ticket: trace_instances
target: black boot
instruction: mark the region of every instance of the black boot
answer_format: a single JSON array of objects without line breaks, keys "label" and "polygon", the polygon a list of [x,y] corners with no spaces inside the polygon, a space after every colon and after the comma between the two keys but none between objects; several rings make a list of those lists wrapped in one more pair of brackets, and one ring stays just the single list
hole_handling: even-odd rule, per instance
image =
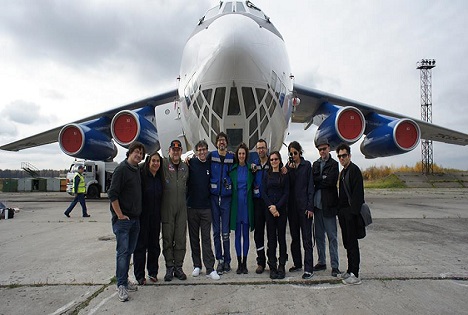
[{"label": "black boot", "polygon": [[180,280],[186,280],[187,278],[186,274],[183,271],[182,266],[176,266],[174,270],[174,276],[176,277]]},{"label": "black boot", "polygon": [[279,264],[277,274],[277,279],[284,279],[285,277],[285,264]]},{"label": "black boot", "polygon": [[241,256],[237,256],[238,263],[238,267],[236,271],[237,274],[242,274],[243,272],[243,266],[241,258]]},{"label": "black boot", "polygon": [[248,274],[247,263],[247,256],[244,256],[243,259],[243,272],[244,274]]},{"label": "black boot", "polygon": [[277,279],[278,274],[277,273],[277,269],[276,264],[272,265],[273,264],[269,264],[270,274],[270,278],[273,279]]},{"label": "black boot", "polygon": [[170,267],[165,267],[167,268],[165,278],[164,276],[164,281],[171,281],[173,279],[174,275],[174,267],[172,266]]}]

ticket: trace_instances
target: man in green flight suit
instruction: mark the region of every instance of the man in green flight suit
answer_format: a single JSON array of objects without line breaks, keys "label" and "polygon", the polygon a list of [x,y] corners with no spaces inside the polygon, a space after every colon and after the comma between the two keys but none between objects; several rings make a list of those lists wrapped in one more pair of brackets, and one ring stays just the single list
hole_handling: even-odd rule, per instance
[{"label": "man in green flight suit", "polygon": [[188,166],[181,160],[182,146],[180,140],[173,140],[170,145],[169,150],[169,158],[163,159],[163,174],[164,178],[163,187],[163,196],[161,213],[163,246],[163,253],[166,263],[166,274],[164,278],[165,281],[171,281],[174,276],[181,280],[186,280],[187,277],[182,268],[186,250],[187,217],[186,194],[186,187],[189,174]]}]

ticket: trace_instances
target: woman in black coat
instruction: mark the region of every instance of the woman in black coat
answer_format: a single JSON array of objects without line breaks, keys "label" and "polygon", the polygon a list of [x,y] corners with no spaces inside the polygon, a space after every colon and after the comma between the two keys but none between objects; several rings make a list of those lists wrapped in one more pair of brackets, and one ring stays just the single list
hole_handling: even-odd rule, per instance
[{"label": "woman in black coat", "polygon": [[161,218],[162,182],[162,159],[157,151],[148,156],[142,168],[140,169],[142,182],[142,212],[140,216],[140,230],[138,239],[133,258],[134,264],[134,275],[140,286],[146,284],[145,269],[145,264],[148,271],[149,279],[153,282],[157,282],[157,275],[159,267],[158,261],[161,250],[160,244]]},{"label": "woman in black coat", "polygon": [[[285,266],[287,259],[286,230],[287,218],[287,205],[289,194],[289,176],[281,173],[282,163],[280,152],[276,151],[269,156],[270,167],[268,171],[264,173],[263,180],[261,187],[261,195],[267,208],[265,216],[267,227],[267,235],[268,243],[267,248],[268,264],[270,268],[270,279],[283,279],[285,276]],[[279,264],[277,268],[276,245],[279,244]]]}]

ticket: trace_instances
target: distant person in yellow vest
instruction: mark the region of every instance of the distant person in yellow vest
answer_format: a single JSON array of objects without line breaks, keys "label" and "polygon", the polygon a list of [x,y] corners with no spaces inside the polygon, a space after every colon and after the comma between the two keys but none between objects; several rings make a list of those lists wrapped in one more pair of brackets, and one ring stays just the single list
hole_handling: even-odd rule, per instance
[{"label": "distant person in yellow vest", "polygon": [[91,216],[87,213],[87,209],[85,201],[86,185],[85,180],[83,175],[84,169],[84,165],[78,166],[78,171],[75,175],[73,182],[72,192],[74,193],[75,197],[65,212],[64,211],[65,216],[70,217],[70,213],[74,208],[77,203],[80,202],[82,209],[82,213],[83,217],[89,217]]}]

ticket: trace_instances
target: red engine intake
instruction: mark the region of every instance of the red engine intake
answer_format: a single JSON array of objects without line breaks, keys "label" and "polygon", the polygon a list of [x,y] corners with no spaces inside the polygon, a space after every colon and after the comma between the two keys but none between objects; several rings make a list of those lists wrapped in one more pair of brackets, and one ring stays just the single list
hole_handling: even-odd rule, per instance
[{"label": "red engine intake", "polygon": [[102,131],[108,129],[108,121],[107,123],[107,127],[98,125],[103,121],[98,120],[80,124],[69,124],[63,127],[59,134],[58,142],[62,151],[68,155],[77,158],[104,161],[110,161],[117,155],[117,149],[115,145],[112,141],[109,135]]},{"label": "red engine intake", "polygon": [[155,118],[154,107],[150,106],[146,106],[136,111],[124,110],[116,114],[113,118],[111,124],[111,133],[114,140],[120,145],[127,148],[132,142],[137,141],[142,143],[145,147],[147,152],[152,152],[160,149],[160,145],[157,130],[155,124]]}]

